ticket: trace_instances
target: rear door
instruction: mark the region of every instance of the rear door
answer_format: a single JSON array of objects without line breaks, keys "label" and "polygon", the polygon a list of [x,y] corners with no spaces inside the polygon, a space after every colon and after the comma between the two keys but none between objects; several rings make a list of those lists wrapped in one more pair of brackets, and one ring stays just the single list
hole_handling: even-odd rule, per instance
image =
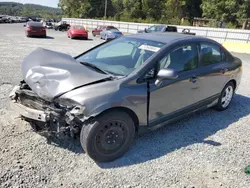
[{"label": "rear door", "polygon": [[206,99],[216,95],[219,95],[221,92],[226,83],[227,79],[228,68],[228,63],[225,59],[223,54],[224,54],[220,46],[213,43],[205,42],[201,42],[200,45],[200,59],[199,68],[197,72],[198,77],[201,84],[201,91],[199,94],[199,98]]}]

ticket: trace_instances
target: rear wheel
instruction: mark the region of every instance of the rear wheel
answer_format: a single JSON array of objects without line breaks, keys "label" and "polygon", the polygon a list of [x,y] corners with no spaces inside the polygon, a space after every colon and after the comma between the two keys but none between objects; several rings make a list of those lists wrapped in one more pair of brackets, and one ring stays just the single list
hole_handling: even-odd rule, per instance
[{"label": "rear wheel", "polygon": [[95,120],[89,124],[83,125],[81,132],[80,139],[82,147],[87,154],[94,160],[100,162],[105,162],[112,161],[118,158],[128,151],[129,148],[133,142],[135,135],[135,126],[134,122],[130,116],[126,113],[121,111],[113,111],[106,113],[95,118]]},{"label": "rear wheel", "polygon": [[235,86],[233,82],[229,82],[224,88],[221,93],[219,100],[216,106],[215,105],[215,109],[220,110],[218,111],[222,111],[226,110],[231,103],[232,99],[234,95],[235,90]]}]

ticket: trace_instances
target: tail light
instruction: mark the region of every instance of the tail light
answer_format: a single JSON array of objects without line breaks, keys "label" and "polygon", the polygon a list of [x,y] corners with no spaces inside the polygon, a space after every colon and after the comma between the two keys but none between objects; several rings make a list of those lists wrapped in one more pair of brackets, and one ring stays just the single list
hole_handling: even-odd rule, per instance
[{"label": "tail light", "polygon": [[45,31],[46,29],[46,27],[42,27],[42,30]]},{"label": "tail light", "polygon": [[32,26],[27,26],[28,31],[29,30],[32,30]]}]

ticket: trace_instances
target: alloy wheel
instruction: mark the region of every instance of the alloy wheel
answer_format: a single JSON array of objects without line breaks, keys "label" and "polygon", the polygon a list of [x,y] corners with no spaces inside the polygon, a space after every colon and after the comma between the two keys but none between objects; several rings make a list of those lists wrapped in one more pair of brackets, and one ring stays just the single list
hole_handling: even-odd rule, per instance
[{"label": "alloy wheel", "polygon": [[230,84],[224,91],[223,96],[221,100],[221,104],[223,108],[227,108],[231,101],[233,96],[234,90],[232,86]]}]

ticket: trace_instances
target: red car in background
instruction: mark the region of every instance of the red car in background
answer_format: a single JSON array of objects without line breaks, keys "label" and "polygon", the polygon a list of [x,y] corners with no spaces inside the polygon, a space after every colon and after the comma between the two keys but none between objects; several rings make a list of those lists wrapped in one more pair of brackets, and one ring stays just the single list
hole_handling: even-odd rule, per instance
[{"label": "red car in background", "polygon": [[71,26],[69,30],[67,32],[68,37],[72,39],[75,38],[83,38],[87,40],[88,38],[88,33],[86,29],[82,26],[76,25],[72,26]]},{"label": "red car in background", "polygon": [[46,37],[46,26],[45,28],[41,22],[34,22],[30,21],[32,22],[28,22],[26,23],[28,24],[24,25],[25,29],[25,33],[27,37]]},{"label": "red car in background", "polygon": [[113,26],[106,26],[102,25],[104,26],[96,26],[98,27],[93,30],[92,29],[92,34],[95,38],[96,35],[100,35],[100,31],[101,32],[105,29],[110,30],[116,28]]}]

